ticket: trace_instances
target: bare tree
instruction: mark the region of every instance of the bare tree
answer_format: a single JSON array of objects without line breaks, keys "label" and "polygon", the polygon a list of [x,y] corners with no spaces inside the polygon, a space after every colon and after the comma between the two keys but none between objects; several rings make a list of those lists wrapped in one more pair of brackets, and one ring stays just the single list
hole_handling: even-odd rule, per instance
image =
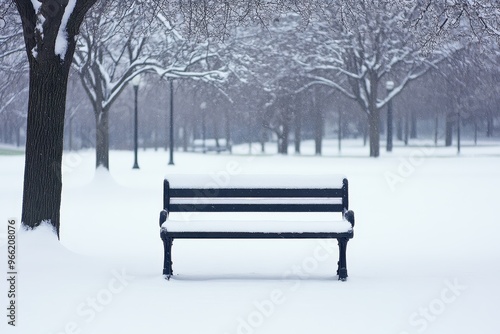
[{"label": "bare tree", "polygon": [[[337,7],[324,7],[317,24],[311,30],[317,45],[313,52],[304,54],[296,58],[310,74],[311,84],[322,84],[336,89],[348,97],[356,101],[368,118],[371,157],[379,157],[380,137],[380,112],[388,102],[400,93],[410,82],[423,75],[456,50],[460,45],[450,44],[429,55],[424,54],[413,42],[415,37],[400,26],[400,20],[409,14],[395,4],[362,0],[349,2],[349,11],[338,11]],[[387,94],[382,94],[380,90],[388,80],[394,81],[394,88]]]},{"label": "bare tree", "polygon": [[74,67],[79,75],[83,87],[93,106],[96,124],[96,167],[102,166],[109,170],[109,111],[113,104],[133,78],[144,73],[155,73],[164,78],[197,78],[207,80],[223,80],[227,74],[219,70],[209,70],[206,64],[209,58],[217,56],[208,43],[195,43],[182,37],[169,20],[160,13],[155,14],[144,23],[144,7],[131,6],[123,9],[120,3],[107,3],[103,2],[92,10],[89,20],[83,25],[79,46],[74,59]]}]

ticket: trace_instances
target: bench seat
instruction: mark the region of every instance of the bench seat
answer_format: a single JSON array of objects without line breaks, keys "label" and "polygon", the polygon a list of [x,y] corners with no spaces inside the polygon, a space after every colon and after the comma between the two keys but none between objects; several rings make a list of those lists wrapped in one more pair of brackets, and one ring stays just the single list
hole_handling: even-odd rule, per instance
[{"label": "bench seat", "polygon": [[267,233],[353,233],[352,225],[346,220],[330,221],[301,221],[279,220],[200,220],[168,220],[163,223],[161,228],[171,233],[182,232],[229,232],[252,233],[258,232]]}]

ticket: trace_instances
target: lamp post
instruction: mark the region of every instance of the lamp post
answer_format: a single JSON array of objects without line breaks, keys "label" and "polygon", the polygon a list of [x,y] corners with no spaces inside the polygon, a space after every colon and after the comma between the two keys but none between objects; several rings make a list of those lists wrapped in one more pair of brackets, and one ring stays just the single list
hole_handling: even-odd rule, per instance
[{"label": "lamp post", "polygon": [[[387,111],[387,141],[386,148],[387,152],[392,152],[393,144],[393,118],[392,101],[392,97],[387,103],[388,110]],[[393,90],[394,88],[394,82],[392,81],[387,81],[386,83],[387,95],[389,96]]]},{"label": "lamp post", "polygon": [[202,114],[202,143],[203,153],[206,153],[206,117],[205,112],[206,106],[206,102],[202,102],[200,105],[200,107]]},{"label": "lamp post", "polygon": [[141,76],[137,75],[132,79],[132,83],[134,91],[134,98],[135,102],[134,113],[134,164],[132,168],[135,169],[139,169],[138,160],[138,91],[140,83],[140,77]]},{"label": "lamp post", "polygon": [[169,79],[170,87],[170,120],[169,135],[170,141],[169,139],[170,149],[169,147],[170,153],[169,161],[168,165],[174,165],[174,156],[173,158],[174,150],[174,98],[174,92],[173,79]]}]

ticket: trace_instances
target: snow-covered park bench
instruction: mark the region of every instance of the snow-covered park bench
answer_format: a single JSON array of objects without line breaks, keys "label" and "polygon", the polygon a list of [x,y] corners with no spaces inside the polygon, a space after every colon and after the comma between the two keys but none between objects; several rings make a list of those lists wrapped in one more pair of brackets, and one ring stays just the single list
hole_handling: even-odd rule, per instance
[{"label": "snow-covered park bench", "polygon": [[244,239],[295,238],[300,239],[325,238],[334,238],[338,240],[339,250],[339,257],[337,273],[339,280],[345,280],[347,276],[346,251],[348,240],[353,238],[354,213],[348,210],[348,181],[344,176],[328,175],[317,176],[257,175],[219,175],[210,177],[189,175],[170,177],[164,181],[163,209],[160,214],[160,234],[164,244],[164,259],[163,274],[168,280],[172,275],[172,244],[175,239]]},{"label": "snow-covered park bench", "polygon": [[226,143],[226,139],[220,137],[218,140],[211,138],[204,140],[200,139],[195,139],[191,145],[191,151],[196,152],[200,152],[204,153],[211,152],[216,152],[218,153],[227,151],[231,152],[231,144],[227,145]]}]

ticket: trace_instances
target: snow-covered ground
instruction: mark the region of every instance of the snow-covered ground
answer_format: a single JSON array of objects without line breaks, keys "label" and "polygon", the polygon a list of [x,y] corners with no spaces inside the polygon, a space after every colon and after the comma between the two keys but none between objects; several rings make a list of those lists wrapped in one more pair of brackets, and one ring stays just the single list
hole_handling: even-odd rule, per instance
[{"label": "snow-covered ground", "polygon": [[[111,151],[111,174],[94,170],[94,152],[66,153],[64,161],[61,243],[57,241],[48,227],[18,234],[17,325],[15,329],[7,325],[7,280],[0,279],[1,333],[73,334],[146,333],[335,333],[499,333],[498,305],[500,300],[500,253],[498,208],[500,195],[500,142],[477,147],[465,145],[459,158],[453,148],[396,147],[390,156],[382,150],[380,159],[367,159],[367,148],[348,141],[339,159],[335,142],[326,142],[325,157],[312,157],[312,143],[305,143],[306,156],[248,155],[248,146],[237,147],[234,155],[223,154],[175,153],[176,166],[167,166],[168,154],[163,151],[139,151],[140,170],[132,170],[133,152]],[[356,212],[355,238],[349,242],[347,255],[349,275],[347,282],[336,281],[337,245],[333,242],[314,240],[177,240],[173,248],[175,279],[168,282],[161,276],[163,247],[159,237],[158,214],[162,207],[162,180],[167,173],[195,173],[218,177],[235,170],[240,174],[346,174],[350,182],[350,208]],[[20,218],[24,156],[0,155],[1,265],[6,276],[6,227],[9,218]]]}]

